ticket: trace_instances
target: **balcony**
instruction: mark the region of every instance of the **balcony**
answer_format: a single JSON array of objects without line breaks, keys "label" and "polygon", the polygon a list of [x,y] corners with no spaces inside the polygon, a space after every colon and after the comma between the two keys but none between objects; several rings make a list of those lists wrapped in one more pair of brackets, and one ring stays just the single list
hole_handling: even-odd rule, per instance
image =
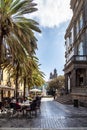
[{"label": "balcony", "polygon": [[66,62],[65,67],[72,63],[78,63],[79,61],[79,63],[83,62],[81,63],[86,62],[87,62],[87,56],[85,55],[75,55],[73,56]]}]

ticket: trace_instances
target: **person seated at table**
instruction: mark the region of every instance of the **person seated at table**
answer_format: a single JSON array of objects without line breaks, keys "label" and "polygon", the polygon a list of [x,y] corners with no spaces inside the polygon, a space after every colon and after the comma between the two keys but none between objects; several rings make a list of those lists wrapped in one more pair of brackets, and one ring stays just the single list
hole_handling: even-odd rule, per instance
[{"label": "person seated at table", "polygon": [[29,104],[29,99],[27,99],[27,96],[23,102],[25,104]]},{"label": "person seated at table", "polygon": [[12,99],[10,103],[10,107],[16,109],[20,109],[21,107],[19,103],[17,103],[19,102],[15,100],[17,99]]},{"label": "person seated at table", "polygon": [[42,102],[41,101],[41,97],[37,95],[36,96],[35,100],[38,101]]},{"label": "person seated at table", "polygon": [[10,104],[6,99],[4,106],[6,108],[10,108],[10,107],[9,103]]},{"label": "person seated at table", "polygon": [[16,99],[14,98],[13,97],[10,103],[16,103]]}]

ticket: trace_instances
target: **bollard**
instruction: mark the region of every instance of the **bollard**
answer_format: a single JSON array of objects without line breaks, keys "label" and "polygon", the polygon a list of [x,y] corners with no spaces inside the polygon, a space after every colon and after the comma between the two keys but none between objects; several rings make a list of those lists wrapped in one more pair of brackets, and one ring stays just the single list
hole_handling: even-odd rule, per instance
[{"label": "bollard", "polygon": [[79,107],[78,100],[79,99],[74,99],[74,107]]}]

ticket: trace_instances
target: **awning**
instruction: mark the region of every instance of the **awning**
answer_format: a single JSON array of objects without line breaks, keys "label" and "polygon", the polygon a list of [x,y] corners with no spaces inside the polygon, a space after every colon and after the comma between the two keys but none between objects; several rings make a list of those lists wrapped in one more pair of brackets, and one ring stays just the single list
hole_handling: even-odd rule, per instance
[{"label": "awning", "polygon": [[15,88],[3,85],[0,85],[0,90],[15,90]]}]

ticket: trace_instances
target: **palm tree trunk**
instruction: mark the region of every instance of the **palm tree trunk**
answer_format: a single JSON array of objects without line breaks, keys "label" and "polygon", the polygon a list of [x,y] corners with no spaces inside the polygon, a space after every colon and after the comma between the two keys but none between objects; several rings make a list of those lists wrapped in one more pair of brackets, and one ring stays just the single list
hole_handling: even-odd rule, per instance
[{"label": "palm tree trunk", "polygon": [[[2,31],[1,25],[0,23],[0,86],[1,84],[1,69],[2,57],[2,49],[3,39],[3,35],[1,29]],[[3,90],[1,90],[1,102],[3,98]],[[1,20],[1,16],[0,18]]]},{"label": "palm tree trunk", "polygon": [[26,77],[24,77],[24,90],[23,97],[25,100],[25,96],[26,84]]},{"label": "palm tree trunk", "polygon": [[18,83],[19,73],[18,75],[19,69],[19,63],[17,63],[16,72],[17,70],[16,76],[15,89],[15,93],[16,103],[18,99]]}]

